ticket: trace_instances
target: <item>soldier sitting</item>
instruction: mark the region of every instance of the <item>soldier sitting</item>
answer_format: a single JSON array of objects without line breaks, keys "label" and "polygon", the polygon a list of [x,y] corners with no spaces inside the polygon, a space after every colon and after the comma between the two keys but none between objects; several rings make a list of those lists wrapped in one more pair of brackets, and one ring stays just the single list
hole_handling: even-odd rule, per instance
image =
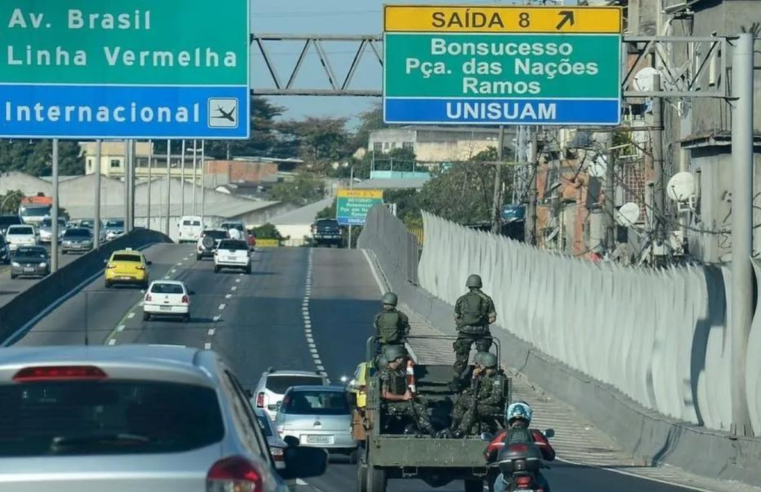
[{"label": "soldier sitting", "polygon": [[[454,437],[462,437],[471,433],[474,424],[490,417],[499,416],[504,409],[505,401],[503,392],[504,384],[504,378],[498,371],[498,361],[494,354],[487,352],[478,352],[474,359],[475,368],[471,380],[471,387],[463,392],[456,403],[453,412],[453,418],[451,430]],[[498,429],[489,429],[495,431]]]},{"label": "soldier sitting", "polygon": [[436,433],[430,421],[427,411],[427,405],[415,396],[409,389],[406,376],[405,363],[408,353],[404,347],[398,345],[386,346],[383,357],[379,359],[383,362],[387,361],[386,365],[380,369],[379,375],[380,383],[380,395],[387,415],[411,418],[420,431],[435,437]]},{"label": "soldier sitting", "polygon": [[406,339],[410,332],[410,327],[408,317],[402,312],[397,309],[398,297],[394,292],[386,292],[382,299],[383,311],[375,316],[374,323],[375,336],[378,343],[378,354],[382,354],[385,347],[395,345],[404,346]]}]

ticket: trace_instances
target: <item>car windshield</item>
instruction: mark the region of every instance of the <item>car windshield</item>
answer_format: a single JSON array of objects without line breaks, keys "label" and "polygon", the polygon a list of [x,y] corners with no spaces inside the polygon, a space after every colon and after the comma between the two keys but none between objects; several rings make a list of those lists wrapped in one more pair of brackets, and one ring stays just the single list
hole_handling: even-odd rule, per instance
[{"label": "car windshield", "polygon": [[106,227],[111,228],[123,228],[124,226],[124,221],[122,220],[108,220],[106,223]]},{"label": "car windshield", "polygon": [[85,220],[81,220],[79,224],[81,228],[82,227],[93,228],[94,226],[94,220],[84,219]]},{"label": "car windshield", "polygon": [[284,394],[291,386],[324,386],[322,376],[317,375],[313,376],[303,375],[280,375],[272,374],[267,377],[266,384],[266,389],[277,394]]},{"label": "car windshield", "polygon": [[228,237],[227,233],[226,231],[218,230],[210,230],[204,232],[204,236],[208,236],[211,237],[216,240],[219,239],[224,239]]},{"label": "car windshield", "polygon": [[197,220],[184,220],[183,222],[183,226],[200,226],[201,224],[201,222]]},{"label": "car windshield", "polygon": [[65,239],[76,238],[90,238],[92,234],[89,229],[79,228],[74,229],[69,229],[65,231],[64,236]]},{"label": "car windshield", "polygon": [[282,407],[283,412],[288,414],[305,415],[347,415],[351,412],[345,392],[315,390],[311,391],[301,390],[290,392],[284,399]]},{"label": "car windshield", "polygon": [[46,207],[34,207],[26,208],[22,210],[21,215],[25,216],[34,217],[43,217],[50,214],[51,207]]},{"label": "car windshield", "polygon": [[13,227],[9,228],[7,234],[10,235],[34,235],[34,231],[33,227],[29,226],[25,227]]},{"label": "car windshield", "polygon": [[139,255],[129,254],[114,254],[112,258],[112,262],[141,262],[141,258]]},{"label": "car windshield", "polygon": [[185,452],[221,442],[224,434],[224,426],[215,389],[190,385],[164,382],[122,381],[45,381],[0,386],[0,457],[46,457],[53,456],[114,455]]},{"label": "car windshield", "polygon": [[338,228],[339,226],[338,222],[335,220],[322,220],[317,222],[317,228]]},{"label": "car windshield", "polygon": [[183,286],[179,284],[169,283],[162,283],[158,282],[153,284],[151,291],[152,293],[163,294],[183,294],[184,292]]},{"label": "car windshield", "polygon": [[236,251],[243,250],[248,251],[248,246],[245,241],[235,240],[225,240],[220,243],[219,249],[224,250]]},{"label": "car windshield", "polygon": [[15,259],[47,259],[47,251],[43,248],[19,248],[16,252],[14,256]]},{"label": "car windshield", "polygon": [[273,434],[271,426],[269,417],[257,412],[256,416],[261,429],[266,437],[273,437]]}]

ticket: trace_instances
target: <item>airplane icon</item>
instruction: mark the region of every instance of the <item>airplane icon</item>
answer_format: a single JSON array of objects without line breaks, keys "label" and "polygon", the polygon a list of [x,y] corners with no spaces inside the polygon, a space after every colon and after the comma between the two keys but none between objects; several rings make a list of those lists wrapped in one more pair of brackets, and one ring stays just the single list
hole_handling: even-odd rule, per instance
[{"label": "airplane icon", "polygon": [[216,108],[218,115],[212,117],[215,119],[224,119],[229,121],[235,124],[235,118],[233,114],[237,108],[233,107],[227,113],[219,104]]}]

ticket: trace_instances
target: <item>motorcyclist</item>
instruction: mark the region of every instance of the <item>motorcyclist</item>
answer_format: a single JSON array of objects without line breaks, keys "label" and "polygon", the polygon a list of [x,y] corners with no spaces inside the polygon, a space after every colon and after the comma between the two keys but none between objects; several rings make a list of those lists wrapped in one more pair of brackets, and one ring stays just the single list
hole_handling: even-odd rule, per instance
[{"label": "motorcyclist", "polygon": [[[539,449],[542,455],[543,461],[553,461],[555,458],[555,452],[546,436],[540,431],[529,427],[531,422],[533,411],[529,404],[524,401],[518,401],[511,404],[505,412],[505,419],[508,424],[508,429],[499,432],[490,442],[485,453],[486,460],[490,463],[498,461],[498,456],[511,432],[522,430],[528,430],[530,438]],[[496,480],[494,486],[494,492],[505,492],[507,485],[501,473]],[[536,476],[537,484],[546,492],[550,492],[549,484],[544,476],[539,472]]]}]

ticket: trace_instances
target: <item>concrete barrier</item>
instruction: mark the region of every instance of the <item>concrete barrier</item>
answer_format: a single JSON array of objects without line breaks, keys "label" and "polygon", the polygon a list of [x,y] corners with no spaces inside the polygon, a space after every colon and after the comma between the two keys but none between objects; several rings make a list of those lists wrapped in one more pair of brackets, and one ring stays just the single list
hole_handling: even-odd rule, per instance
[{"label": "concrete barrier", "polygon": [[[605,432],[616,439],[628,452],[653,464],[670,464],[700,475],[755,484],[761,483],[761,469],[757,466],[761,458],[761,438],[736,438],[724,432],[711,430],[699,425],[667,417],[648,409],[609,384],[597,380],[544,353],[533,345],[498,326],[493,326],[491,333],[501,341],[503,362],[519,370],[538,386],[575,407],[588,419]],[[387,282],[408,305],[444,333],[454,334],[453,306],[408,280],[402,266],[418,260],[407,253],[404,248],[396,249],[402,238],[391,237],[398,228],[387,227],[391,215],[380,206],[371,210],[359,241],[359,246],[371,251]],[[698,353],[711,350],[710,336],[721,336],[721,333],[710,334],[712,325],[708,322],[702,342],[697,341],[693,349]],[[444,274],[444,270],[457,269],[459,265],[439,260],[436,267]],[[426,230],[427,246],[433,240],[457,242],[456,238],[437,238]],[[714,398],[723,400],[726,396],[720,391]],[[493,256],[481,258],[488,262],[496,262]],[[509,317],[509,313],[501,312],[501,320]],[[421,272],[421,283],[427,280]],[[758,379],[753,378],[755,389]],[[751,340],[755,344],[761,344],[758,340]]]},{"label": "concrete barrier", "polygon": [[151,244],[172,242],[167,236],[155,231],[143,229],[135,229],[130,233],[105,244],[99,250],[90,252],[61,268],[56,272],[41,280],[21,293],[0,309],[0,339],[5,347],[19,340],[32,326],[31,322],[63,297],[77,288],[81,288],[86,281],[104,269],[104,260],[108,259],[113,251],[128,248],[138,249]]}]

